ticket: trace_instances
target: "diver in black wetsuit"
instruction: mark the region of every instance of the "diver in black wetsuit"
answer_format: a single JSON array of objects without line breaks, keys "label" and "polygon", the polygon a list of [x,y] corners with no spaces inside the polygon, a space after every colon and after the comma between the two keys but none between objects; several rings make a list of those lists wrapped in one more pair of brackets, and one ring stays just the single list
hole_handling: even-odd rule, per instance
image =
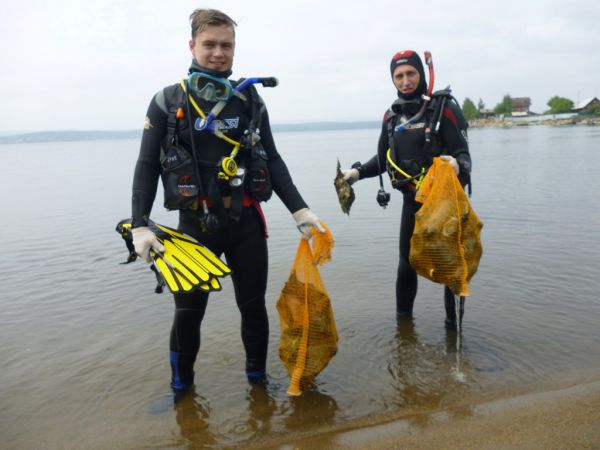
[{"label": "diver in black wetsuit", "polygon": [[[361,179],[377,176],[387,169],[391,177],[393,186],[403,193],[403,204],[400,228],[400,257],[397,274],[396,295],[398,318],[412,317],[413,307],[417,291],[417,274],[409,263],[410,243],[415,224],[415,214],[422,204],[415,201],[415,185],[410,178],[418,179],[431,164],[433,157],[440,156],[451,164],[463,187],[470,182],[471,160],[468,147],[467,124],[458,105],[448,94],[442,104],[443,95],[434,96],[421,117],[413,122],[409,120],[417,115],[426,100],[427,85],[422,61],[416,52],[407,50],[396,54],[392,59],[390,68],[393,82],[397,90],[398,98],[384,116],[377,154],[364,164],[356,164],[350,169],[343,170],[344,178],[351,184]],[[446,327],[455,329],[456,321],[455,297],[449,288],[445,286]],[[426,131],[438,115],[440,119],[439,133],[431,139],[430,143],[426,143]],[[387,155],[388,147],[392,149],[390,153],[392,161],[405,173],[398,172],[388,161]],[[395,127],[400,124],[406,124],[399,129]]]},{"label": "diver in black wetsuit", "polygon": [[[268,264],[265,221],[259,202],[268,199],[263,193],[272,189],[285,204],[305,237],[310,237],[310,227],[321,229],[317,216],[309,209],[294,185],[285,163],[277,151],[270,128],[266,107],[254,88],[245,90],[243,95],[231,96],[217,118],[220,136],[203,129],[201,120],[231,89],[230,77],[235,45],[235,23],[228,15],[216,10],[198,9],[191,14],[192,39],[188,42],[193,56],[187,84],[176,84],[165,88],[155,95],[149,106],[133,182],[133,238],[136,252],[150,263],[149,248],[160,250],[161,246],[147,225],[157,189],[158,178],[162,175],[165,192],[165,206],[169,209],[179,209],[179,230],[190,235],[219,255],[224,253],[227,263],[231,269],[236,301],[241,314],[241,335],[246,354],[246,374],[249,380],[259,380],[265,377],[269,327],[265,303]],[[208,294],[200,291],[175,295],[175,314],[170,338],[171,386],[175,391],[185,391],[193,384],[194,376],[193,366],[200,346],[200,326],[206,310]],[[260,177],[246,176],[245,181],[263,185],[242,186],[241,191],[217,176],[219,162],[232,153],[232,142],[241,142],[248,135],[257,132],[259,136],[265,167]],[[166,177],[167,158],[174,138],[190,154],[194,154],[194,165],[201,182],[195,195],[189,195],[189,185],[182,187],[181,176],[173,186],[171,178]],[[193,81],[208,81],[202,89]],[[184,87],[190,95],[188,99],[183,91]],[[208,209],[201,207],[205,203]]]}]

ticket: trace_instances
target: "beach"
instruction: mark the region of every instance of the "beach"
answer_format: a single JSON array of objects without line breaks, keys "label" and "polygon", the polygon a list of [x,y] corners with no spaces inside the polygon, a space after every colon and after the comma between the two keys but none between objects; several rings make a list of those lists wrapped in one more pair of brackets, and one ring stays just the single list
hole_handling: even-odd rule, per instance
[{"label": "beach", "polygon": [[399,414],[394,420],[341,431],[333,431],[315,436],[294,439],[286,444],[273,442],[259,448],[304,449],[484,449],[600,449],[600,379],[571,385],[567,384],[553,389],[494,399],[479,403],[466,402],[438,411]]}]

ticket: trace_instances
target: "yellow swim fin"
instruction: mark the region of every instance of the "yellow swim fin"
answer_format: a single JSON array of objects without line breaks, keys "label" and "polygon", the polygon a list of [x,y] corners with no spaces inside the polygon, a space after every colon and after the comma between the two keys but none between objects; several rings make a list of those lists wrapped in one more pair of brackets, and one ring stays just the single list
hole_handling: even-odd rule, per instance
[{"label": "yellow swim fin", "polygon": [[219,279],[230,274],[231,270],[214,253],[190,236],[186,235],[166,226],[150,222],[148,226],[154,233],[161,244],[165,247],[165,251],[161,253],[151,250],[151,255],[155,264],[166,284],[173,293],[184,293],[191,292],[197,289],[208,292],[222,289]]}]

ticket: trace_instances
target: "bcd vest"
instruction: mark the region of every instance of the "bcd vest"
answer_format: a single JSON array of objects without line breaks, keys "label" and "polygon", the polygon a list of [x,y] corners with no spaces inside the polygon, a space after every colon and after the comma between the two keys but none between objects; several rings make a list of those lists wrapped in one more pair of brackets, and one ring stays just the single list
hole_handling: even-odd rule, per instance
[{"label": "bcd vest", "polygon": [[[398,160],[395,150],[394,132],[401,115],[391,107],[386,113],[386,126],[388,137],[389,152],[386,156],[386,168],[393,188],[403,191],[406,190],[413,191],[417,189],[435,158],[446,153],[440,135],[440,128],[443,111],[448,101],[456,101],[452,95],[449,87],[443,90],[433,93],[424,115],[424,122],[425,142],[420,157],[406,160]],[[469,195],[470,193],[470,177],[469,179]]]},{"label": "bcd vest", "polygon": [[[200,154],[192,155],[193,130],[188,121],[177,117],[177,112],[181,107],[185,112],[186,118],[191,112],[186,109],[186,93],[178,86],[172,90],[168,88],[163,91],[168,115],[167,134],[162,144],[160,161],[161,165],[161,177],[164,189],[164,206],[169,210],[180,209],[198,210],[201,193],[199,175],[208,189],[204,193],[212,209],[222,210],[222,201],[217,176],[219,170],[214,161],[208,161],[201,158],[202,149],[195,149]],[[248,195],[258,201],[266,201],[272,196],[272,188],[268,166],[268,156],[262,145],[258,134],[261,124],[261,104],[255,87],[251,84],[244,92],[250,102],[251,108],[251,118],[248,128],[242,135],[240,150],[235,158],[240,176],[237,183],[230,183],[231,203],[228,216],[237,221],[241,212],[244,195]]]}]

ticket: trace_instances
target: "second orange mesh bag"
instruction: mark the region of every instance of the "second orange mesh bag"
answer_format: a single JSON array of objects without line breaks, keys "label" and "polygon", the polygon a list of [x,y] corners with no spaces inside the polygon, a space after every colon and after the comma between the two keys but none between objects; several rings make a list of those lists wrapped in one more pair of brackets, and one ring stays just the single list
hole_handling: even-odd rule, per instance
[{"label": "second orange mesh bag", "polygon": [[277,304],[280,320],[281,333],[279,354],[291,378],[287,393],[291,395],[300,395],[302,390],[324,369],[337,351],[338,337],[330,300],[317,267],[329,261],[334,243],[333,238],[327,227],[323,223],[326,233],[321,233],[313,227],[312,232],[313,250],[307,240],[301,238],[295,261],[288,279],[282,290]]},{"label": "second orange mesh bag", "polygon": [[466,296],[470,295],[468,282],[476,273],[482,253],[480,234],[483,224],[476,215],[458,179],[449,163],[435,157],[433,163],[416,195],[416,200],[424,204],[415,215],[415,228],[411,239],[410,264],[419,275],[449,287],[455,295]]}]

